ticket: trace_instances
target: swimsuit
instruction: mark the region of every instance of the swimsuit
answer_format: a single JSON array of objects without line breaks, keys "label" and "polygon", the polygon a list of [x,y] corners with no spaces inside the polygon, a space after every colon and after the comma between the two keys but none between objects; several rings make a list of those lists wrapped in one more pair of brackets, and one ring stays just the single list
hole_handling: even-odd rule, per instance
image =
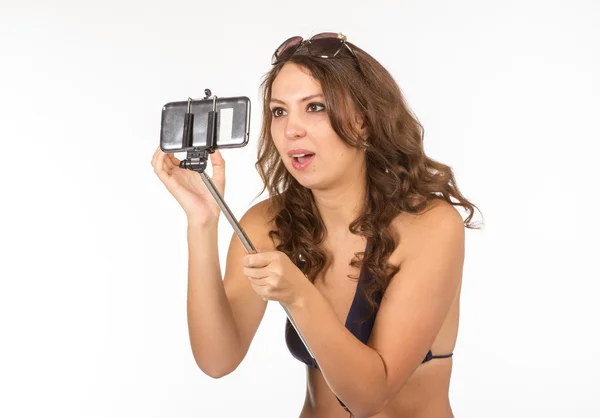
[{"label": "swimsuit", "polygon": [[[358,339],[364,344],[367,345],[375,320],[375,315],[361,324],[359,321],[370,312],[370,306],[362,291],[365,281],[372,279],[368,273],[363,279],[363,271],[361,268],[361,273],[359,279],[353,301],[349,310],[345,323],[346,328]],[[285,336],[288,348],[293,357],[313,368],[318,368],[318,364],[308,352],[298,334],[290,322],[288,317],[286,321]],[[442,355],[435,355],[429,350],[422,363],[424,363],[436,358],[446,358],[451,357],[453,353]],[[381,301],[382,297],[381,291],[377,291],[373,296],[374,301],[379,305]],[[348,411],[344,404],[338,399],[339,403]],[[369,246],[367,242],[367,251]]]}]

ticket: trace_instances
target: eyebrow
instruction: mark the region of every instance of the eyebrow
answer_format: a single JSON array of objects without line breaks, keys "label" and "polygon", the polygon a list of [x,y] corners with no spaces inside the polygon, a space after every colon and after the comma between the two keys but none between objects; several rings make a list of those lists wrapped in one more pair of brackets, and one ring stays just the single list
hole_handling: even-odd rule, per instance
[{"label": "eyebrow", "polygon": [[[305,97],[298,101],[301,102],[307,101],[318,97],[324,97],[323,94],[314,94]],[[273,102],[277,102],[283,104],[285,104],[285,102],[281,100],[275,98],[271,98],[270,102],[273,103]]]}]

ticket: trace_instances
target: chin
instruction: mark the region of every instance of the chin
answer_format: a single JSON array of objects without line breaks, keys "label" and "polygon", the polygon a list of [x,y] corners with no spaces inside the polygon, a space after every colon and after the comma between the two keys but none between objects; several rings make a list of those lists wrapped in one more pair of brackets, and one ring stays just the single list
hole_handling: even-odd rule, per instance
[{"label": "chin", "polygon": [[300,171],[296,170],[293,166],[287,166],[286,164],[286,168],[290,174],[294,177],[297,182],[304,187],[311,190],[319,190],[328,188],[330,182],[326,181],[323,177],[324,172],[312,171],[308,166],[308,170]]},{"label": "chin", "polygon": [[289,171],[289,172],[300,185],[308,189],[312,189],[319,188],[319,183],[317,179],[312,175],[308,176],[303,173],[294,173],[294,169],[292,167]]},{"label": "chin", "polygon": [[292,174],[292,175],[299,184],[304,187],[308,189],[313,189],[315,185],[314,186],[314,181],[309,180],[300,175],[296,175],[296,176]]}]

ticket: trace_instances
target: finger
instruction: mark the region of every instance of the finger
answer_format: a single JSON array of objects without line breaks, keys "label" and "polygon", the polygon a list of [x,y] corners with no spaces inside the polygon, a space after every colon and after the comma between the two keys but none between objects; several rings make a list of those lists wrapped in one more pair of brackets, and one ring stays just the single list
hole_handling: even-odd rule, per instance
[{"label": "finger", "polygon": [[163,152],[159,149],[158,148],[155,152],[155,153],[152,160],[152,166],[154,167],[155,171],[155,172],[160,169],[162,169],[162,163],[160,167],[159,166],[159,162],[161,158],[161,152]]},{"label": "finger", "polygon": [[219,170],[224,168],[225,165],[225,161],[220,151],[217,148],[214,153],[210,154],[211,165],[213,166],[213,171],[215,167]]},{"label": "finger", "polygon": [[154,153],[151,162],[151,164],[154,168],[156,161],[156,160],[160,151],[160,146],[158,146]]},{"label": "finger", "polygon": [[178,167],[181,161],[177,158],[176,158],[174,154],[168,154],[168,158],[172,164]]},{"label": "finger", "polygon": [[175,164],[171,157],[172,157],[172,154],[165,154],[163,160],[162,158],[163,164],[163,166],[164,170],[170,173],[175,167],[179,167],[179,163]]},{"label": "finger", "polygon": [[225,161],[222,155],[219,150],[215,150],[215,152],[210,155],[210,159],[213,173],[211,179],[216,185],[220,192],[224,193],[225,183]]},{"label": "finger", "polygon": [[154,171],[163,182],[167,185],[168,182],[170,182],[171,167],[170,167],[168,162],[165,161],[166,155],[164,152],[160,151],[156,158],[154,165]]},{"label": "finger", "polygon": [[155,152],[153,159],[152,165],[155,167],[160,164],[163,164],[163,169],[169,169],[172,167],[171,166],[167,164],[165,166],[165,161],[168,160],[167,156],[169,155],[167,154],[161,150],[159,146]]},{"label": "finger", "polygon": [[243,265],[246,267],[261,268],[269,265],[270,259],[267,253],[262,253],[258,252],[254,254],[249,254],[244,257]]},{"label": "finger", "polygon": [[[248,277],[249,281],[250,281],[251,285],[257,289],[262,289],[268,286],[271,286],[267,282],[263,280],[250,277]],[[263,290],[262,290],[263,292],[265,291]]]},{"label": "finger", "polygon": [[267,268],[260,268],[244,267],[243,269],[243,273],[246,277],[258,280],[263,280],[269,277],[270,273]]},{"label": "finger", "polygon": [[165,171],[163,170],[165,169],[164,160],[166,155],[163,151],[159,149],[154,160],[154,165],[153,163],[155,170]]},{"label": "finger", "polygon": [[268,284],[258,281],[260,280],[255,280],[249,277],[249,281],[252,288],[255,293],[265,301],[267,301],[270,299],[270,295],[271,291],[267,288]]}]

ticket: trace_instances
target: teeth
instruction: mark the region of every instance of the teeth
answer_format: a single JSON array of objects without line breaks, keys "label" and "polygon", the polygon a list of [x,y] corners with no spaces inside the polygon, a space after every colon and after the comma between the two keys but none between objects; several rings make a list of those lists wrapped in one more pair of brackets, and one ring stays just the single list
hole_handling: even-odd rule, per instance
[{"label": "teeth", "polygon": [[297,154],[293,155],[294,158],[301,157],[305,156],[307,154]]}]

